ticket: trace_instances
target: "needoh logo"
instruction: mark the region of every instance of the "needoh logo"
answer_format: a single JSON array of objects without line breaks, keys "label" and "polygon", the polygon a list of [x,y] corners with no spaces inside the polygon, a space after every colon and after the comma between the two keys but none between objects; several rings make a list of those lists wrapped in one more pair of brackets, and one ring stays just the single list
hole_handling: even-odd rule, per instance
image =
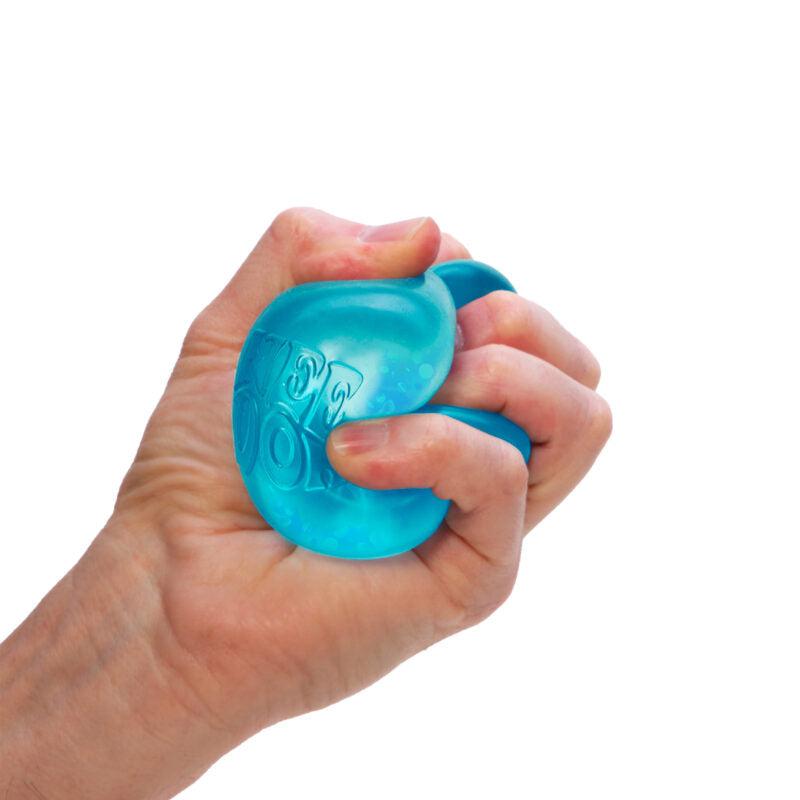
[{"label": "needoh logo", "polygon": [[333,488],[345,482],[330,468],[324,451],[325,442],[330,431],[343,417],[347,401],[355,395],[363,383],[362,373],[345,363],[328,359],[320,352],[295,341],[291,341],[259,331],[253,331],[241,356],[233,409],[235,447],[238,461],[244,473],[249,475],[258,461],[273,484],[280,489],[288,490],[301,487],[309,491]]}]

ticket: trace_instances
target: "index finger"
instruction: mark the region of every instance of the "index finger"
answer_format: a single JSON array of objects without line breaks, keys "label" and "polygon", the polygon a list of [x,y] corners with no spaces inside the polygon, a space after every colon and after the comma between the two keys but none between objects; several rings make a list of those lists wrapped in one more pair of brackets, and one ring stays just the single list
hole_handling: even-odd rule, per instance
[{"label": "index finger", "polygon": [[475,300],[459,309],[457,317],[462,336],[462,350],[472,350],[488,344],[503,344],[541,358],[590,389],[596,389],[600,378],[600,368],[597,360],[587,347],[561,325],[547,310],[510,291],[496,291]]}]

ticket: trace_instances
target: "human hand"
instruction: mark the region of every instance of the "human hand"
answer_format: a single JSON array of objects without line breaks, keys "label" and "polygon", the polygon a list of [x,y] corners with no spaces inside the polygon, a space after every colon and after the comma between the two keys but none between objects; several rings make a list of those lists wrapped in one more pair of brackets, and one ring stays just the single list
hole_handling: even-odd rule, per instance
[{"label": "human hand", "polygon": [[[515,579],[523,536],[561,501],[585,474],[610,434],[610,412],[595,390],[600,372],[594,357],[544,310],[509,292],[495,292],[459,310],[460,342],[449,377],[432,401],[500,412],[525,429],[534,443],[531,470],[513,446],[442,415],[413,415],[341,426],[332,433],[327,446],[331,463],[346,479],[371,488],[428,487],[454,503],[439,532],[413,551],[382,561],[347,561],[327,558],[291,545],[265,523],[250,501],[235,463],[230,424],[233,381],[239,350],[258,313],[280,292],[306,281],[412,276],[438,261],[469,257],[463,247],[426,218],[372,229],[307,208],[281,213],[223,292],[192,323],[168,386],[149,423],[133,465],[123,482],[112,519],[54,596],[72,607],[112,670],[113,695],[121,705],[138,704],[137,723],[161,748],[133,745],[138,764],[114,763],[116,777],[103,775],[102,795],[84,775],[73,776],[84,797],[167,797],[190,782],[222,753],[266,725],[328,704],[359,690],[428,645],[486,617],[506,599]],[[135,681],[118,662],[116,637],[102,633],[109,610],[137,651]],[[39,774],[40,784],[58,786],[59,764]],[[132,788],[144,762],[150,775],[139,794]],[[92,726],[77,713],[83,738],[92,741]],[[15,636],[29,642],[23,653],[36,651],[22,628]],[[166,757],[181,744],[181,757]]]}]

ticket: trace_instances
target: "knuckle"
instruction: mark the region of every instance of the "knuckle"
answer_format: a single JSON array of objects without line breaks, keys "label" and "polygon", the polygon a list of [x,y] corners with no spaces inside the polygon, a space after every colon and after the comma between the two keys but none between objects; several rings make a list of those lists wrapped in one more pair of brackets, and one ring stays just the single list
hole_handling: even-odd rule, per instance
[{"label": "knuckle", "polygon": [[193,354],[200,349],[203,349],[204,344],[209,337],[209,333],[211,329],[209,321],[209,309],[207,307],[195,317],[190,324],[184,336],[180,352],[181,357]]},{"label": "knuckle", "polygon": [[506,384],[513,367],[513,349],[504,344],[490,343],[475,351],[479,353],[477,366],[478,379],[490,389],[501,390]]},{"label": "knuckle", "polygon": [[527,302],[513,292],[502,290],[490,293],[484,299],[490,315],[493,338],[500,342],[514,342],[519,340],[531,323],[530,312]]},{"label": "knuckle", "polygon": [[469,479],[469,491],[476,505],[487,505],[501,503],[506,506],[522,501],[528,489],[529,473],[527,466],[518,452],[512,445],[483,433],[475,432],[473,451],[470,456],[471,473]]},{"label": "knuckle", "polygon": [[191,322],[188,327],[184,336],[183,344],[184,348],[188,345],[193,344],[195,340],[201,336],[205,327],[205,310],[197,315]]},{"label": "knuckle", "polygon": [[580,382],[592,389],[596,389],[600,381],[601,375],[601,367],[595,356],[584,346],[582,346],[579,366],[577,370]]},{"label": "knuckle", "polygon": [[300,207],[293,207],[284,210],[277,215],[271,224],[268,232],[273,239],[283,242],[290,241],[299,241],[303,239],[306,233],[307,225],[307,209]]},{"label": "knuckle", "polygon": [[459,431],[451,418],[443,414],[428,414],[421,432],[420,448],[423,458],[429,463],[440,464],[445,463],[452,452],[459,435]]},{"label": "knuckle", "polygon": [[518,564],[518,558],[513,567],[501,570],[497,575],[489,603],[488,612],[490,614],[500,608],[510,596],[514,587],[516,580]]},{"label": "knuckle", "polygon": [[470,589],[460,599],[461,627],[471,627],[481,622],[498,610],[509,597],[515,584],[518,565],[518,560],[504,568],[486,567],[478,577],[471,582]]},{"label": "knuckle", "polygon": [[589,408],[587,414],[587,429],[592,440],[599,448],[603,446],[611,435],[613,424],[612,412],[607,401],[596,393],[592,393],[589,403]]},{"label": "knuckle", "polygon": [[495,493],[512,497],[517,497],[525,493],[528,487],[529,474],[527,466],[517,450],[511,445],[505,442],[498,441],[492,443],[497,453],[496,462],[493,466],[494,481],[493,486]]}]

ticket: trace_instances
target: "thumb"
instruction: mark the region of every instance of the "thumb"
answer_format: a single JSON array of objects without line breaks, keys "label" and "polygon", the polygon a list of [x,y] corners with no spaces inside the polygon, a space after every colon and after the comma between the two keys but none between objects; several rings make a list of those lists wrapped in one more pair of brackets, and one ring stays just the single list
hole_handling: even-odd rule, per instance
[{"label": "thumb", "polygon": [[429,216],[375,226],[370,226],[336,217],[313,208],[296,208],[283,212],[276,218],[243,264],[220,294],[201,315],[197,322],[236,340],[243,338],[261,311],[281,292],[298,284],[314,281],[412,277],[421,273],[435,261],[441,240],[439,228]]},{"label": "thumb", "polygon": [[[305,228],[306,252],[293,263],[293,278],[296,283],[321,280],[341,280],[409,277],[419,274],[434,262],[440,246],[441,236],[438,226],[430,217],[421,217],[375,226],[364,225],[343,220],[313,209],[303,209]],[[274,235],[280,238],[280,231],[274,227]],[[298,235],[296,229],[289,234]]]}]

